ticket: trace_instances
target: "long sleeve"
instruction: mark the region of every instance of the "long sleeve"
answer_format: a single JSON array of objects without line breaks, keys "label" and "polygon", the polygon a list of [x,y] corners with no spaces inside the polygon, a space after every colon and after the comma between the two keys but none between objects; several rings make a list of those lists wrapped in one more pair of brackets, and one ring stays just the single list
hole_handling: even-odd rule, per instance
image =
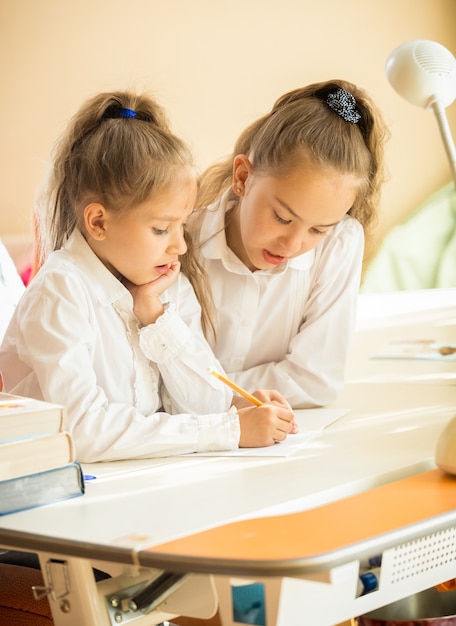
[{"label": "long sleeve", "polygon": [[230,406],[232,394],[227,387],[210,375],[209,369],[222,369],[202,335],[194,334],[177,314],[173,303],[155,323],[140,330],[140,347],[145,356],[158,366],[169,403],[168,410],[173,413],[184,412],[212,413],[225,410]]}]

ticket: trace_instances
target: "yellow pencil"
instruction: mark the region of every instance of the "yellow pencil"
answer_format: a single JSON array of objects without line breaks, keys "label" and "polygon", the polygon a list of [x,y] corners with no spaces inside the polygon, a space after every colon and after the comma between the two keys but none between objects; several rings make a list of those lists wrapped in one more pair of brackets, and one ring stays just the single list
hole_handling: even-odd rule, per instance
[{"label": "yellow pencil", "polygon": [[211,374],[223,382],[239,394],[257,406],[262,406],[263,403],[257,398],[252,395],[232,381],[223,375],[213,370],[209,370]]}]

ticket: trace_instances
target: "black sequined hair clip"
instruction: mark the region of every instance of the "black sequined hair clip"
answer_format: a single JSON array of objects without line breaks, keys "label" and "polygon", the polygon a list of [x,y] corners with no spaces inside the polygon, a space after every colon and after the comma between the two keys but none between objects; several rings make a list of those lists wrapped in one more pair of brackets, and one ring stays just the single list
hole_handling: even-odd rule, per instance
[{"label": "black sequined hair clip", "polygon": [[361,118],[361,115],[356,106],[356,100],[351,93],[342,88],[340,88],[328,94],[326,101],[327,105],[346,121],[354,124],[358,123]]}]

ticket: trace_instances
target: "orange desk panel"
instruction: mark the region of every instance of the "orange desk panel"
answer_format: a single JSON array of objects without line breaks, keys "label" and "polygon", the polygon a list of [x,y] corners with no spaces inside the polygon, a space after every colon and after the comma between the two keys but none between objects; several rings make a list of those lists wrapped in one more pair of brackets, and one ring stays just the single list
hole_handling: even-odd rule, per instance
[{"label": "orange desk panel", "polygon": [[296,575],[314,572],[343,563],[346,559],[357,558],[364,552],[382,550],[423,535],[429,525],[429,532],[434,532],[439,526],[446,527],[456,520],[456,477],[449,476],[436,469],[388,484],[308,511],[278,516],[250,519],[236,522],[144,549],[139,552],[139,561],[145,565],[160,562],[168,568],[191,561],[193,571],[217,573],[268,575]]}]

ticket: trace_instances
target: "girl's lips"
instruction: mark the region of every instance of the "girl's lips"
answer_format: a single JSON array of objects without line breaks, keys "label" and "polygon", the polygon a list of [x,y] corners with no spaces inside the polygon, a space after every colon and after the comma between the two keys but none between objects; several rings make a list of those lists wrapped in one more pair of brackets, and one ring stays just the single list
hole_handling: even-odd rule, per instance
[{"label": "girl's lips", "polygon": [[155,269],[158,274],[165,274],[169,269],[170,265],[169,264],[165,264],[163,265],[155,266]]},{"label": "girl's lips", "polygon": [[279,265],[285,261],[286,257],[275,255],[264,249],[263,252],[263,256],[266,261],[267,262],[274,265]]}]

